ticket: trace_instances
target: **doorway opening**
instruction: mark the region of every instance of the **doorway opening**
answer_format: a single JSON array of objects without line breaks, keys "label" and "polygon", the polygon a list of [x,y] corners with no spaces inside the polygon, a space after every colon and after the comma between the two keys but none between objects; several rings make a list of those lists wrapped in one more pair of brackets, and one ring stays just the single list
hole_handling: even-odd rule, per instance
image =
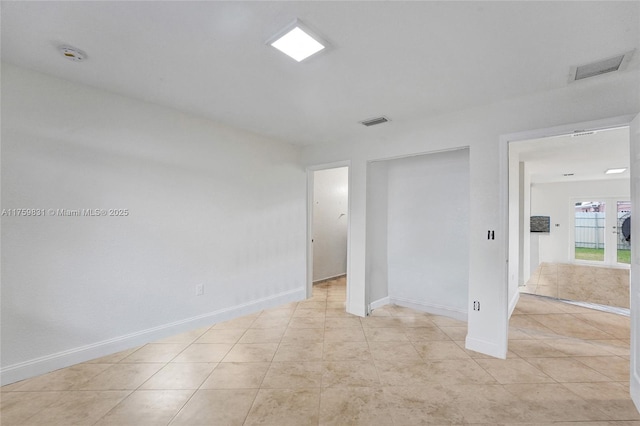
[{"label": "doorway opening", "polygon": [[[619,308],[629,309],[630,217],[629,126],[616,126],[586,132],[570,133],[509,143],[509,181],[510,255],[509,288],[519,292]],[[618,174],[606,174],[609,169],[618,169]]]},{"label": "doorway opening", "polygon": [[[531,230],[532,221],[526,221],[520,213],[528,210],[521,208],[532,200],[520,188],[531,188],[526,182],[525,166],[511,155],[512,147],[517,147],[517,142],[539,138],[547,138],[554,135],[567,135],[573,133],[591,133],[580,129],[606,129],[627,128],[629,147],[625,154],[629,161],[630,182],[629,199],[632,205],[637,205],[640,195],[640,183],[638,176],[640,169],[640,115],[628,115],[587,122],[564,125],[552,128],[517,133],[500,136],[501,151],[504,155],[500,157],[501,202],[503,217],[501,221],[502,228],[509,236],[505,249],[506,259],[508,263],[507,287],[506,292],[509,302],[509,318],[519,298],[519,272],[527,273],[527,267],[519,268],[526,261],[531,261],[531,256],[521,256],[521,241],[534,234]],[[639,289],[640,253],[638,232],[629,227],[631,246],[631,270],[616,269],[630,275],[629,292],[630,304],[629,312],[630,316],[630,394],[637,408],[640,408],[640,340],[637,336],[640,328],[640,293]],[[581,199],[590,201],[600,198],[592,191]],[[549,216],[549,236],[551,236],[556,222]],[[572,217],[576,204],[565,210],[569,212],[568,217]],[[530,245],[524,244],[525,248],[534,246],[533,241]],[[632,214],[637,218],[637,209]],[[508,211],[508,221],[504,215]]]},{"label": "doorway opening", "polygon": [[347,280],[349,243],[349,166],[341,164],[322,167],[308,171],[309,191],[308,222],[308,284],[307,297],[319,301],[326,301],[327,309],[339,309],[344,311],[347,305]]}]

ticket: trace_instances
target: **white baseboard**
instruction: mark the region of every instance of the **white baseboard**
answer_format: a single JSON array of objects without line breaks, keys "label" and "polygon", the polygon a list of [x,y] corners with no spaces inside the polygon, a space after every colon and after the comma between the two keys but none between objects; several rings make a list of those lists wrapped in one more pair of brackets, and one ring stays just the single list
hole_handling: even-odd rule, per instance
[{"label": "white baseboard", "polygon": [[465,340],[465,348],[473,351],[481,353],[498,358],[502,359],[506,359],[506,348],[502,348],[497,344],[479,339],[474,338],[467,336]]},{"label": "white baseboard", "polygon": [[202,327],[208,326],[262,310],[288,303],[306,299],[306,288],[300,288],[232,307],[223,309],[121,336],[87,345],[48,355],[12,365],[0,369],[0,384],[5,385],[80,363],[152,342],[164,338]]},{"label": "white baseboard", "polygon": [[630,392],[631,398],[635,405],[637,410],[640,412],[640,377],[634,371],[630,383]]},{"label": "white baseboard", "polygon": [[331,280],[342,277],[346,276],[346,273],[341,273],[336,275],[335,275],[324,278],[323,278],[316,280],[313,281],[313,284],[317,284],[322,282]]},{"label": "white baseboard", "polygon": [[370,310],[373,310],[382,307],[391,303],[389,296],[382,298],[370,303]]},{"label": "white baseboard", "polygon": [[424,312],[432,314],[445,316],[466,322],[468,318],[467,316],[467,312],[463,310],[435,304],[398,297],[390,296],[390,303]]},{"label": "white baseboard", "polygon": [[508,318],[511,318],[513,312],[519,300],[520,296],[520,291],[516,290],[514,295],[510,301],[509,305]]}]

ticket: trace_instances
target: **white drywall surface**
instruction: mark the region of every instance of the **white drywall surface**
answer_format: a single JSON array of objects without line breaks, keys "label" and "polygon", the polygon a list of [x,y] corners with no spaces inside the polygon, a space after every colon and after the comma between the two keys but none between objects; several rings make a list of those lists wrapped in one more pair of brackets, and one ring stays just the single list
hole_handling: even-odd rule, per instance
[{"label": "white drywall surface", "polygon": [[422,306],[425,310],[436,309],[438,314],[449,311],[450,315],[466,317],[467,309],[469,273],[469,152],[465,149],[411,157],[389,161],[388,170],[388,263],[389,297],[414,305]]},{"label": "white drywall surface", "polygon": [[[172,110],[3,64],[2,69],[2,209],[126,209],[126,216],[82,217],[70,216],[2,217],[2,366],[4,382],[59,367],[190,327],[305,297],[306,175],[300,164],[298,148]],[[202,283],[205,295],[195,296],[195,287]]]}]

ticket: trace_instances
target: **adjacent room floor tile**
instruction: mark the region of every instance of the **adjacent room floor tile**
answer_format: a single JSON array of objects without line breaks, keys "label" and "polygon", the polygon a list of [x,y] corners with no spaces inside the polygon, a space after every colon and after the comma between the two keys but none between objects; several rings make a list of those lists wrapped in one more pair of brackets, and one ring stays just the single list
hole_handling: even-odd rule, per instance
[{"label": "adjacent room floor tile", "polygon": [[242,344],[238,343],[227,354],[222,361],[225,362],[271,362],[278,347],[278,343],[262,343]]},{"label": "adjacent room floor tile", "polygon": [[580,361],[569,358],[530,358],[526,361],[558,382],[603,382],[610,381],[611,379],[587,366]]},{"label": "adjacent room floor tile", "polygon": [[321,362],[306,362],[299,361],[295,362],[272,362],[262,384],[262,388],[276,388],[287,389],[310,388],[320,387],[321,383],[323,366]]},{"label": "adjacent room floor tile", "polygon": [[245,425],[294,426],[318,425],[319,418],[320,388],[314,389],[261,389],[256,396],[255,401],[246,419]]},{"label": "adjacent room floor tile", "polygon": [[75,387],[80,390],[135,390],[161,369],[166,364],[158,363],[135,363],[133,364],[114,364],[88,381],[82,383]]},{"label": "adjacent room floor tile", "polygon": [[244,422],[257,393],[257,389],[226,389],[222,390],[216,389],[203,389],[196,392],[169,425],[242,425]]},{"label": "adjacent room floor tile", "polygon": [[220,362],[227,354],[233,346],[233,344],[226,343],[220,344],[216,344],[194,343],[188,347],[172,360],[172,362],[179,363],[196,363],[200,362],[209,363],[213,363]]},{"label": "adjacent room floor tile", "polygon": [[211,373],[217,364],[213,363],[169,363],[156,373],[139,388],[143,389],[170,390],[197,389]]},{"label": "adjacent room floor tile", "polygon": [[139,426],[168,424],[171,420],[184,405],[195,391],[192,390],[140,390],[132,393],[107,413],[95,426]]},{"label": "adjacent room floor tile", "polygon": [[500,384],[519,383],[546,383],[555,382],[552,378],[522,359],[509,359],[505,360],[493,359],[479,359],[475,361],[497,380]]},{"label": "adjacent room floor tile", "polygon": [[281,343],[276,352],[273,359],[274,362],[295,361],[303,360],[308,361],[320,361],[323,357],[323,343],[319,342],[312,342],[308,343]]},{"label": "adjacent room floor tile", "polygon": [[119,362],[124,363],[152,363],[169,362],[174,358],[189,345],[185,343],[152,343],[144,346],[122,360]]},{"label": "adjacent room floor tile", "polygon": [[4,426],[17,426],[25,424],[28,419],[37,414],[43,409],[59,400],[62,394],[61,392],[55,392],[48,391],[44,392],[3,392],[0,399],[0,423]]},{"label": "adjacent room floor tile", "polygon": [[270,365],[268,362],[227,362],[220,363],[202,385],[201,388],[206,389],[239,389],[260,388],[266,373]]},{"label": "adjacent room floor tile", "polygon": [[366,426],[373,425],[392,425],[393,421],[381,388],[360,387],[348,388],[338,388],[324,389],[321,394],[320,399],[320,424],[329,426],[356,425]]},{"label": "adjacent room floor tile", "polygon": [[68,390],[73,389],[88,381],[109,368],[111,364],[92,364],[87,363],[76,365],[58,370],[50,373],[23,381],[24,382],[13,390],[19,391],[39,391]]},{"label": "adjacent room floor tile", "polygon": [[61,397],[53,403],[25,421],[23,426],[59,426],[82,425],[93,425],[131,393],[130,391],[67,391],[61,393]]}]

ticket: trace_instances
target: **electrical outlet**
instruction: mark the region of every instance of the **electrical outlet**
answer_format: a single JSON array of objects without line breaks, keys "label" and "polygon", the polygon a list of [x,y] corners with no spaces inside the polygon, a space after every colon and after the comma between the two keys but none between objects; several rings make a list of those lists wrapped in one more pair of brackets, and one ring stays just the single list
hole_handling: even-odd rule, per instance
[{"label": "electrical outlet", "polygon": [[204,294],[204,284],[196,284],[195,289],[195,294],[196,296],[200,296]]},{"label": "electrical outlet", "polygon": [[478,301],[474,301],[473,304],[473,310],[476,311],[480,311],[480,302]]}]

